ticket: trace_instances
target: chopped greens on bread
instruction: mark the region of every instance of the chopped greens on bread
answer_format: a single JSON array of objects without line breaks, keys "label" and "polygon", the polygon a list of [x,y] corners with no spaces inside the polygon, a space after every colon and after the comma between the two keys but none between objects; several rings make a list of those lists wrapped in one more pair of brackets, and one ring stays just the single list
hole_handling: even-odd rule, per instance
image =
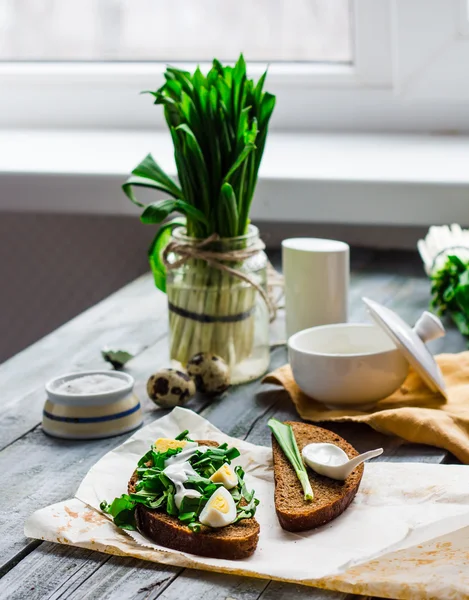
[{"label": "chopped greens on bread", "polygon": [[239,465],[233,469],[230,462],[241,454],[238,450],[225,444],[218,445],[212,442],[197,442],[190,439],[188,431],[184,431],[174,439],[164,438],[158,439],[138,462],[137,467],[128,485],[128,493],[117,498],[110,504],[102,501],[100,509],[112,516],[115,524],[123,529],[132,530],[140,529],[138,515],[144,507],[149,511],[174,518],[176,523],[187,528],[186,533],[201,533],[234,525],[243,520],[252,519],[259,501],[254,496],[254,492],[248,490],[244,481],[244,471]]}]

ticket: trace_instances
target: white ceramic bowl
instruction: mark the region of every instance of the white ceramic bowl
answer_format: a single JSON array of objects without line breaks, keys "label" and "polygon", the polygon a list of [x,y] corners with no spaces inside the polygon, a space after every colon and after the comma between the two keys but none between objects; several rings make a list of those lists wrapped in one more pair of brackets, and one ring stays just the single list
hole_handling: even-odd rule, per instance
[{"label": "white ceramic bowl", "polygon": [[[46,384],[47,399],[44,406],[42,423],[44,432],[56,437],[71,439],[92,439],[108,437],[131,431],[142,424],[142,413],[140,403],[137,397],[133,394],[134,380],[130,375],[120,372],[104,371],[89,371],[62,375],[53,379]],[[74,394],[61,392],[58,388],[65,382],[87,375],[107,375],[122,381],[122,387],[112,391],[83,394]]]},{"label": "white ceramic bowl", "polygon": [[409,364],[390,338],[376,325],[348,323],[320,326],[298,332],[288,340],[289,358],[294,378],[297,384],[305,394],[323,403],[330,408],[353,406],[358,409],[367,408],[396,391],[404,381],[408,372]]}]

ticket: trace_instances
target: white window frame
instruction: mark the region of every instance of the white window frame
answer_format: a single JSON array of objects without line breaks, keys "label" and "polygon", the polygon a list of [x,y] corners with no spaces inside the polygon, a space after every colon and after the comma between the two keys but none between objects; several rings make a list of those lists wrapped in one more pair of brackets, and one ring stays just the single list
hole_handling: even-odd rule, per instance
[{"label": "white window frame", "polygon": [[[469,69],[469,25],[466,0],[354,0],[352,14],[354,64],[274,64],[269,67],[268,89],[277,95],[278,100],[272,128],[287,131],[368,131],[469,132],[468,85],[463,83]],[[165,65],[160,63],[0,63],[0,127],[27,128],[160,128],[164,126],[162,112],[153,107],[150,99],[138,95],[142,89],[156,89],[162,82]],[[266,65],[249,64],[250,75],[258,76]]]}]

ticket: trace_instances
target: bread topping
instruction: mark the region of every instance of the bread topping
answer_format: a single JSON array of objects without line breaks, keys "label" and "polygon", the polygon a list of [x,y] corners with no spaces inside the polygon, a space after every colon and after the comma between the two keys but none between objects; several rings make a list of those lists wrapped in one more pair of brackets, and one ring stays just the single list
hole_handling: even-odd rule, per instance
[{"label": "bread topping", "polygon": [[181,452],[171,457],[165,461],[165,466],[163,473],[174,483],[176,490],[174,497],[176,506],[179,510],[182,501],[184,497],[197,498],[202,495],[195,490],[185,488],[184,484],[186,483],[189,477],[193,476],[197,477],[197,473],[190,464],[189,459],[194,455],[197,450],[204,450],[195,442],[186,442]]}]

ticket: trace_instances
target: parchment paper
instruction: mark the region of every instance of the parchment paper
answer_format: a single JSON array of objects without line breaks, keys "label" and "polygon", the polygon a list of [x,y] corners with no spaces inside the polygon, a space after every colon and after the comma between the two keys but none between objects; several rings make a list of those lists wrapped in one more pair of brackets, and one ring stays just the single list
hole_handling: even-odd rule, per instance
[{"label": "parchment paper", "polygon": [[[360,593],[367,593],[367,571],[374,594],[386,596],[390,585],[395,598],[469,597],[464,595],[432,596],[431,579],[423,580],[419,588],[419,595],[410,595],[408,580],[418,576],[419,559],[408,562],[408,579],[399,568],[397,580],[389,566],[397,555],[400,565],[415,552],[431,552],[436,539],[469,526],[469,467],[454,465],[430,465],[418,463],[367,463],[361,486],[356,498],[347,511],[332,523],[313,531],[295,534],[284,531],[278,523],[273,504],[273,475],[270,449],[254,445],[225,435],[200,416],[186,409],[176,408],[168,415],[141,429],[122,445],[110,452],[91,468],[76,493],[76,498],[39,510],[30,517],[25,526],[26,536],[122,555],[127,555],[167,564],[284,580],[354,592],[360,585]],[[253,556],[240,562],[200,557],[159,547],[136,532],[123,532],[98,511],[101,500],[110,500],[126,492],[127,483],[138,460],[158,437],[171,437],[188,428],[194,439],[211,439],[237,446],[242,454],[235,462],[245,468],[247,485],[254,488],[261,502],[256,515],[261,527],[259,545]],[[453,570],[448,562],[447,584],[443,567],[439,564],[439,586],[451,586],[457,557],[453,556]],[[468,558],[469,544],[464,545],[462,536],[457,534],[458,552]],[[387,561],[388,566],[383,575],[379,567]],[[438,558],[437,549],[431,556]]]}]

